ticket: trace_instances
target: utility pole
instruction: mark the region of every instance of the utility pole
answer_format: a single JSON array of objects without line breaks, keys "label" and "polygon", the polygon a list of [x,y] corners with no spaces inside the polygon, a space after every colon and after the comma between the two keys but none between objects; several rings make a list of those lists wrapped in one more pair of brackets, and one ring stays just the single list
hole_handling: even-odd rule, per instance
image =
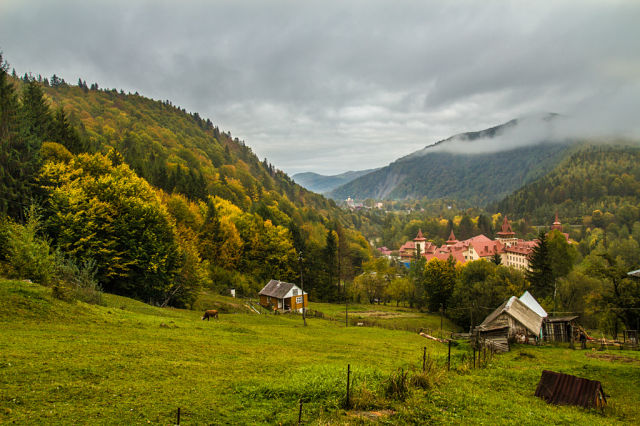
[{"label": "utility pole", "polygon": [[346,290],[346,281],[344,284],[345,306],[345,327],[348,327],[348,298]]},{"label": "utility pole", "polygon": [[557,286],[557,280],[554,276],[554,294],[553,299],[554,305],[553,312],[553,316],[556,316],[556,312],[557,308],[556,304]]},{"label": "utility pole", "polygon": [[307,326],[305,314],[306,313],[305,298],[305,294],[303,284],[303,272],[302,274],[303,268],[302,269],[303,261],[303,254],[301,250],[299,253],[298,259],[300,264],[300,281],[302,293],[302,305],[303,303],[302,311],[303,323],[305,327]]}]

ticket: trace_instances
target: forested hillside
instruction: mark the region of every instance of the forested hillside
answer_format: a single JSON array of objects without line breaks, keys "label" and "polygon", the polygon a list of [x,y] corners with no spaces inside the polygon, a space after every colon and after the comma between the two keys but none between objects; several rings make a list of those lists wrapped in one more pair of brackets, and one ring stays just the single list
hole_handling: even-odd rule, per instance
[{"label": "forested hillside", "polygon": [[631,227],[634,221],[640,218],[638,208],[640,200],[640,147],[636,144],[629,146],[605,145],[586,147],[575,153],[556,167],[552,172],[529,184],[502,200],[491,205],[490,209],[521,217],[526,217],[535,223],[542,223],[557,211],[559,215],[572,223],[582,223],[584,217],[586,226],[596,225],[601,227],[606,222],[612,222],[606,216],[618,214],[625,218],[626,225]]},{"label": "forested hillside", "polygon": [[[562,139],[556,140],[549,128],[555,120],[559,119],[557,114],[548,114],[541,117],[534,117],[521,120],[512,120],[504,124],[480,131],[463,133],[438,142],[397,160],[385,167],[356,179],[333,190],[328,195],[335,199],[344,199],[349,196],[356,199],[374,198],[392,200],[415,199],[449,199],[467,202],[479,206],[502,198],[551,170],[567,153],[571,143]],[[529,133],[539,134],[539,139],[533,139]]]},{"label": "forested hillside", "polygon": [[[332,300],[339,296],[340,280],[352,278],[369,254],[368,244],[360,234],[349,229],[349,219],[331,201],[304,189],[266,161],[260,161],[245,143],[218,129],[212,122],[169,103],[115,90],[102,90],[81,80],[72,86],[59,77],[9,76],[8,65],[0,60],[0,141],[1,145],[0,170],[1,261],[4,274],[66,284],[59,271],[61,264],[73,265],[78,274],[85,273],[106,290],[156,303],[189,304],[201,286],[224,292],[231,288],[251,295],[271,278],[297,282],[302,272],[306,289],[316,299]],[[29,252],[28,247],[38,247],[41,257],[51,262],[35,271],[14,262]]]}]

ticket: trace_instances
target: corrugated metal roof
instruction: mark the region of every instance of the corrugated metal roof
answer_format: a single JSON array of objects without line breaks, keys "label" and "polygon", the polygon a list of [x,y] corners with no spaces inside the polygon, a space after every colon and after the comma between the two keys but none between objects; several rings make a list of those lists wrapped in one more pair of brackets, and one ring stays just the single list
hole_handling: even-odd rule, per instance
[{"label": "corrugated metal roof", "polygon": [[540,317],[545,318],[549,315],[547,313],[532,295],[528,291],[524,291],[526,292],[518,299],[531,309],[539,315]]},{"label": "corrugated metal roof", "polygon": [[604,406],[607,402],[600,382],[566,374],[543,370],[540,380],[535,392],[535,396],[539,397],[550,403],[558,405],[562,404],[577,405],[587,408]]},{"label": "corrugated metal roof", "polygon": [[627,273],[629,274],[627,275],[638,277],[640,277],[640,268],[639,270],[635,270]]},{"label": "corrugated metal roof", "polygon": [[568,322],[578,318],[578,316],[564,316],[562,317],[553,317],[547,318],[547,321],[552,323],[557,322]]},{"label": "corrugated metal roof", "polygon": [[480,325],[480,329],[487,329],[492,327],[491,323],[504,312],[520,323],[536,336],[540,334],[542,319],[539,315],[514,296],[512,296],[486,318]]}]

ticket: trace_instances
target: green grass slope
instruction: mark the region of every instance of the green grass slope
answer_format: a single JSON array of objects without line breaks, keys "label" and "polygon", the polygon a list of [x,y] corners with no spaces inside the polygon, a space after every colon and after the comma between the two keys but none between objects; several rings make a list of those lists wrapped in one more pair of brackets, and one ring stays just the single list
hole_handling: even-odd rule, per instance
[{"label": "green grass slope", "polygon": [[[627,363],[585,356],[593,353],[555,348],[520,348],[507,355],[495,357],[485,369],[469,369],[469,348],[464,344],[452,348],[453,370],[447,374],[442,368],[447,347],[409,332],[372,327],[344,327],[340,322],[310,318],[305,329],[299,316],[232,313],[222,314],[219,321],[200,321],[201,312],[156,308],[116,296],[105,295],[107,307],[65,302],[51,298],[50,289],[34,284],[0,279],[0,422],[20,424],[173,424],[178,406],[182,409],[181,424],[296,424],[298,416],[298,400],[303,399],[303,421],[307,424],[361,424],[369,417],[395,424],[412,424],[433,421],[448,423],[568,423],[601,424],[637,423],[640,419],[637,413],[640,357],[637,352],[619,351]],[[543,367],[601,380],[612,405],[603,412],[567,407],[552,407],[532,396]],[[411,386],[405,402],[385,393],[389,377],[401,369],[415,376],[425,345],[431,359],[437,360],[430,379],[441,384],[428,390]],[[347,363],[353,368],[352,397],[357,409],[345,411],[342,406],[345,391]]]}]

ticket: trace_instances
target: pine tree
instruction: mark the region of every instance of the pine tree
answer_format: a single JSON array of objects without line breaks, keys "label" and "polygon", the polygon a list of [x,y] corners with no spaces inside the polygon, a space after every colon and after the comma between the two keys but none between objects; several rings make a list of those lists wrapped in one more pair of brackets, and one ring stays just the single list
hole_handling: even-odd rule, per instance
[{"label": "pine tree", "polygon": [[200,250],[203,259],[207,259],[212,262],[216,262],[220,255],[220,250],[223,243],[223,239],[219,215],[216,206],[210,198],[207,202],[207,213],[200,231],[200,239],[201,243]]},{"label": "pine tree", "polygon": [[56,110],[50,131],[49,138],[50,139],[63,145],[71,152],[75,154],[85,151],[84,147],[77,132],[74,127],[71,126],[62,107],[60,107]]},{"label": "pine tree", "polygon": [[52,121],[51,115],[47,104],[44,97],[44,93],[38,82],[31,81],[23,87],[22,100],[21,117],[24,132],[28,135],[37,138],[41,142],[50,138],[51,133]]},{"label": "pine tree", "polygon": [[337,264],[338,246],[337,235],[335,231],[329,228],[326,238],[326,244],[323,255],[324,253],[326,280],[326,288],[323,294],[331,301],[335,300],[337,287],[334,285],[335,281],[339,274],[337,269],[338,263]]},{"label": "pine tree", "polygon": [[50,126],[50,119],[49,110],[44,100],[42,90],[37,82],[31,80],[25,85],[22,98],[22,105],[20,106],[12,84],[8,80],[7,67],[0,56],[0,115],[0,192],[2,199],[0,206],[2,212],[20,220],[24,219],[24,208],[31,203],[37,194],[37,188],[35,184],[35,178],[40,168],[40,149],[43,139],[47,136]]},{"label": "pine tree", "polygon": [[537,240],[537,244],[534,248],[529,258],[529,268],[526,272],[526,277],[531,286],[532,292],[536,298],[542,298],[553,295],[554,285],[554,279],[551,258],[547,238],[544,231],[540,231]]},{"label": "pine tree", "polygon": [[17,149],[21,144],[19,129],[19,107],[18,98],[13,85],[9,80],[7,72],[8,64],[4,62],[0,53],[0,214],[7,214],[12,217],[19,217],[23,208],[21,201],[20,163]]}]

